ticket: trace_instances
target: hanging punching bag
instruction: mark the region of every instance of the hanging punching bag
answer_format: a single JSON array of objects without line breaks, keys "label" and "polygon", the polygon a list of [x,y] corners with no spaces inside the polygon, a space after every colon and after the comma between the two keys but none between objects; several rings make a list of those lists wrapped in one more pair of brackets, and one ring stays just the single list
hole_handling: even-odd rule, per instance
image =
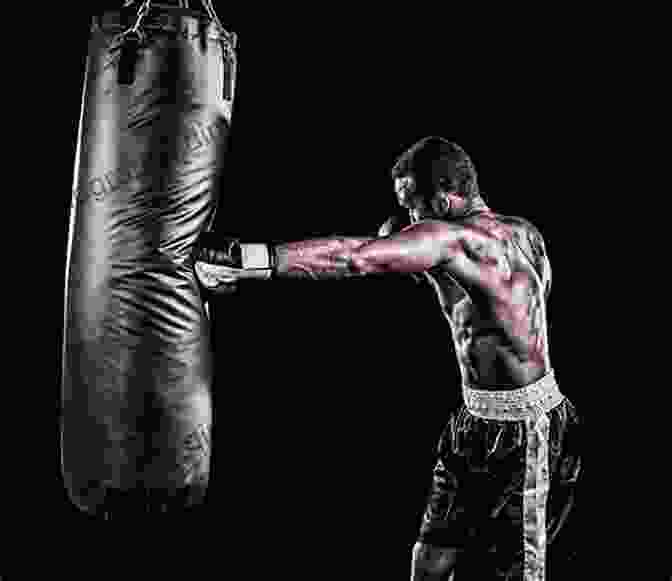
[{"label": "hanging punching bag", "polygon": [[200,503],[207,488],[210,468],[211,394],[213,375],[209,320],[192,268],[191,251],[200,233],[211,228],[215,215],[226,142],[231,120],[236,65],[234,35],[224,31],[210,1],[189,8],[186,1],[170,5],[128,1],[120,10],[94,16],[89,44],[75,164],[66,265],[62,383],[61,449],[62,473],[69,497],[78,508],[93,514],[107,514],[113,501],[132,492],[164,495],[182,507]]}]

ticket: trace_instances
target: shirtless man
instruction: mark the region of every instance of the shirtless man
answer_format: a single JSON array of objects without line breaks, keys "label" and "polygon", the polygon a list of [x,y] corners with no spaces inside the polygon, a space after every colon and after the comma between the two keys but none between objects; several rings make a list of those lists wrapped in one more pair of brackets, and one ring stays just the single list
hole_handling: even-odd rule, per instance
[{"label": "shirtless man", "polygon": [[[241,279],[305,278],[324,279],[405,273],[424,276],[437,292],[443,315],[448,320],[462,378],[463,404],[452,413],[438,444],[431,488],[417,541],[412,551],[412,581],[456,579],[485,581],[489,579],[540,581],[545,579],[547,545],[554,539],[570,509],[580,468],[580,456],[577,447],[579,420],[573,405],[559,390],[549,357],[546,304],[551,285],[551,270],[542,236],[532,224],[521,218],[498,215],[489,209],[479,191],[475,169],[467,154],[456,144],[431,136],[418,142],[400,157],[391,172],[399,204],[408,210],[410,225],[375,237],[326,237],[276,245],[247,243],[210,234],[202,239],[195,256],[195,269],[201,284],[215,292],[228,290]],[[475,560],[488,566],[487,572],[472,573],[463,563]]]}]

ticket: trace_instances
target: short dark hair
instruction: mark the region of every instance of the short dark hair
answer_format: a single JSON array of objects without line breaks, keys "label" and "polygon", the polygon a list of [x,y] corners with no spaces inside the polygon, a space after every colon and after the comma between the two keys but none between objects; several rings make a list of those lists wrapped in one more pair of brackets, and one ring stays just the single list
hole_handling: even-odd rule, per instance
[{"label": "short dark hair", "polygon": [[442,185],[445,179],[456,180],[458,184],[458,191],[468,198],[472,198],[479,195],[476,170],[469,156],[460,146],[441,137],[429,136],[417,142],[398,158],[391,171],[392,180],[409,174],[413,176],[421,189],[426,189],[431,186],[433,192]]}]

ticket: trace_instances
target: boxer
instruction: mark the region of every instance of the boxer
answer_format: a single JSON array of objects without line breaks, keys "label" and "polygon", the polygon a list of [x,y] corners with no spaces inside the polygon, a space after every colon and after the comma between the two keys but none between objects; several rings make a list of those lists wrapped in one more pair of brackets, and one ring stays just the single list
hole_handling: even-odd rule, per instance
[{"label": "boxer", "polygon": [[[519,579],[539,581],[545,579],[547,546],[555,539],[572,505],[581,464],[578,443],[580,422],[574,405],[561,393],[550,361],[547,322],[547,301],[551,286],[551,267],[540,231],[525,219],[497,214],[489,208],[479,190],[475,167],[463,148],[440,137],[428,137],[415,144],[396,161],[391,174],[399,204],[408,211],[410,224],[399,229],[383,227],[379,237],[327,237],[279,244],[253,243],[212,235],[200,240],[193,262],[201,284],[214,291],[229,289],[242,279],[306,278],[329,279],[405,273],[424,276],[434,289],[449,327],[462,378],[463,403],[450,416],[438,444],[431,486],[417,541],[412,552],[412,581],[434,580],[461,579]],[[477,561],[482,570],[476,573],[467,568]]]}]

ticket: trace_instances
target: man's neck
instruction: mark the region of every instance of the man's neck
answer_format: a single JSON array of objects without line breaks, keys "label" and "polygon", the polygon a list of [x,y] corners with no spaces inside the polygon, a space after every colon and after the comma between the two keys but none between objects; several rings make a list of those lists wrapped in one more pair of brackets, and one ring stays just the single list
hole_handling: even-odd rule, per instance
[{"label": "man's neck", "polygon": [[[473,216],[485,214],[491,214],[492,212],[483,199],[480,196],[475,198],[461,210],[459,214],[443,216],[443,218],[448,220],[466,218]],[[411,223],[416,223],[423,220],[421,219],[415,219],[412,213],[409,210],[409,219]]]}]

